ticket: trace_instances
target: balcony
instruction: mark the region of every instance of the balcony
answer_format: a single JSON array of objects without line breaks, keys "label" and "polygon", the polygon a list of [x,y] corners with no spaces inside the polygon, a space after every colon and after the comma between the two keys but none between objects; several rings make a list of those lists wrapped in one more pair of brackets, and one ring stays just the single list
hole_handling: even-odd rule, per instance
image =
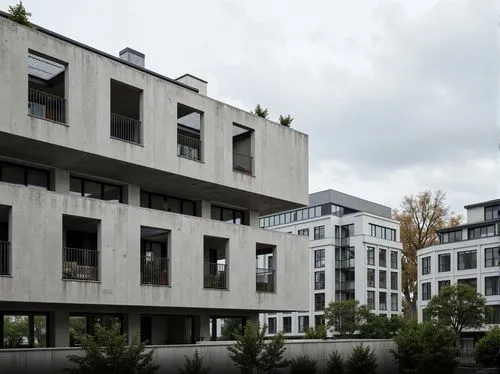
[{"label": "balcony", "polygon": [[273,269],[256,268],[256,288],[257,292],[275,292],[274,271]]},{"label": "balcony", "polygon": [[10,269],[10,242],[6,241],[0,241],[0,275],[9,275],[11,274]]},{"label": "balcony", "polygon": [[98,276],[99,254],[97,250],[74,248],[65,247],[63,251],[63,278],[66,279],[93,281],[99,280]]},{"label": "balcony", "polygon": [[111,113],[111,128],[110,137],[126,141],[131,143],[138,144],[142,144],[141,139],[141,122],[138,120],[114,113]]},{"label": "balcony", "polygon": [[169,267],[169,259],[167,258],[158,257],[156,258],[148,256],[141,256],[141,284],[146,285],[160,285],[164,286],[169,285],[168,271]]},{"label": "balcony", "polygon": [[65,98],[61,97],[41,91],[30,88],[28,90],[28,114],[32,116],[60,123],[66,123],[65,113],[66,103]]},{"label": "balcony", "polygon": [[247,174],[252,175],[253,175],[253,171],[252,166],[253,162],[253,158],[249,155],[237,152],[233,152],[233,170],[236,171]]},{"label": "balcony", "polygon": [[200,139],[178,133],[177,136],[177,151],[178,156],[186,157],[187,158],[200,161],[201,159],[201,148],[202,142]]},{"label": "balcony", "polygon": [[222,264],[206,262],[204,265],[204,288],[217,289],[227,289],[227,285],[226,276],[227,266],[226,264]]}]

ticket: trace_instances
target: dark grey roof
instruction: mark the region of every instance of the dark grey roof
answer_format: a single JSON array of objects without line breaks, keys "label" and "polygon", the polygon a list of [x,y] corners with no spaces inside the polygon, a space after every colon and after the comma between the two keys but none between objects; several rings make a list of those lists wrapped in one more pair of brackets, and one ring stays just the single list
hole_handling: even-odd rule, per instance
[{"label": "dark grey roof", "polygon": [[495,199],[493,200],[486,201],[484,202],[476,203],[464,206],[465,209],[469,209],[477,207],[492,205],[500,204],[500,199]]},{"label": "dark grey roof", "polygon": [[309,206],[315,206],[330,203],[357,211],[369,213],[379,216],[391,219],[392,217],[392,212],[391,208],[380,204],[337,191],[331,189],[309,194]]},{"label": "dark grey roof", "polygon": [[462,224],[457,226],[444,228],[437,230],[438,233],[442,233],[446,232],[457,231],[462,229],[478,227],[490,225],[494,224],[498,222],[500,223],[500,219],[492,219],[494,220],[489,220]]}]

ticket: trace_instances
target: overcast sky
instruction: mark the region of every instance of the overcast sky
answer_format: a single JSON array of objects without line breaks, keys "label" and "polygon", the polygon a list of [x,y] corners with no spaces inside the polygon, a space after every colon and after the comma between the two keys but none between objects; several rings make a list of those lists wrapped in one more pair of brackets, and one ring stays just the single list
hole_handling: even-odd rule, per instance
[{"label": "overcast sky", "polygon": [[[289,112],[294,118],[293,127],[309,134],[310,166],[310,192],[331,188],[394,207],[398,206],[403,196],[428,188],[445,190],[453,210],[461,212],[463,205],[500,197],[500,124],[497,119],[499,76],[499,56],[498,19],[494,0],[299,0],[142,0],[88,0],[84,1],[40,0],[23,0],[24,4],[32,14],[32,22],[114,55],[127,45],[146,54],[146,67],[173,78],[188,72],[208,81],[208,95],[250,111],[258,102],[269,109],[272,119]],[[6,10],[15,0],[0,0],[0,9]]]}]

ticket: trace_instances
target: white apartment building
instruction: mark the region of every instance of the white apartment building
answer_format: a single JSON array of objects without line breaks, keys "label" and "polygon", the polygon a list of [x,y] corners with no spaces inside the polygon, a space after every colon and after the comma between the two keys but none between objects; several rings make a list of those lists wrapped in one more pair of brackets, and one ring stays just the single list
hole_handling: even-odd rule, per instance
[{"label": "white apartment building", "polygon": [[[309,195],[309,207],[260,217],[260,226],[276,231],[292,233],[309,238],[309,248],[304,247],[304,252],[308,252],[308,262],[304,262],[300,271],[311,273],[307,284],[309,303],[309,311],[268,314],[261,315],[261,323],[267,325],[269,333],[284,332],[288,335],[300,337],[304,335],[308,328],[324,324],[323,309],[332,300],[357,299],[361,305],[366,305],[376,313],[390,317],[401,313],[401,254],[402,246],[400,242],[399,224],[391,218],[391,208],[332,190],[327,190]],[[261,262],[260,266],[272,267],[275,260],[271,257],[266,265]],[[289,278],[298,277],[298,273],[289,274]]]},{"label": "white apartment building", "polygon": [[[424,309],[433,295],[437,294],[442,287],[459,282],[467,283],[475,287],[477,291],[486,297],[489,308],[487,315],[487,324],[500,324],[500,199],[465,206],[467,213],[467,223],[456,227],[448,228],[439,231],[440,244],[428,247],[418,251],[418,318],[420,322],[425,319]],[[463,338],[470,339],[476,338],[478,334],[470,331],[463,334]]]},{"label": "white apartment building", "polygon": [[[257,321],[261,312],[308,309],[308,273],[301,265],[308,261],[305,237],[259,228],[259,216],[308,205],[308,140],[307,135],[207,97],[207,82],[188,74],[173,80],[145,68],[145,55],[126,47],[118,58],[42,28],[28,28],[12,22],[0,13],[0,226],[0,346],[6,348],[2,325],[21,317],[28,321],[23,345],[59,347],[78,344],[69,328],[91,333],[96,322],[107,324],[118,321],[129,337],[138,335],[152,344],[173,344],[190,343],[213,338],[218,319],[230,317]],[[257,270],[257,259],[272,253],[274,261],[272,269]]]}]

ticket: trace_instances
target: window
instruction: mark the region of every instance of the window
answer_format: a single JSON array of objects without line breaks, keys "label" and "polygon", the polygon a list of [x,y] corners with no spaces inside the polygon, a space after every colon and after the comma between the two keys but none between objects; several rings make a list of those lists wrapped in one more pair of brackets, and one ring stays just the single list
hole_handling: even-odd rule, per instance
[{"label": "window", "polygon": [[448,243],[460,241],[462,240],[462,230],[457,230],[455,231],[448,232],[442,233],[440,235],[441,243]]},{"label": "window", "polygon": [[444,280],[442,281],[438,281],[438,293],[442,291],[440,290],[443,289],[445,287],[447,287],[451,285],[451,284],[450,280]]},{"label": "window", "polygon": [[319,271],[315,272],[315,290],[321,290],[325,288],[325,271]]},{"label": "window", "polygon": [[314,295],[314,299],[315,311],[323,311],[325,307],[325,294],[323,293],[318,293]]},{"label": "window", "polygon": [[144,191],[141,191],[140,199],[140,203],[141,207],[148,208],[170,212],[177,213],[194,216],[196,215],[196,205],[194,201],[184,199],[176,198]]},{"label": "window", "polygon": [[422,258],[422,275],[425,275],[430,274],[431,270],[431,257],[429,256]]},{"label": "window", "polygon": [[375,270],[373,269],[367,269],[367,286],[370,287],[375,287]]},{"label": "window", "polygon": [[290,317],[283,317],[283,332],[286,333],[291,333],[292,329],[292,318]]},{"label": "window", "polygon": [[203,159],[202,154],[203,151],[202,142],[203,112],[197,110],[178,103],[177,108],[177,152],[178,156],[200,161]]},{"label": "window", "polygon": [[478,227],[474,228],[470,228],[468,231],[468,239],[474,239],[487,237],[494,236],[495,234],[495,225],[488,225],[486,226]]},{"label": "window", "polygon": [[70,178],[70,193],[86,197],[116,202],[122,202],[122,187],[117,185],[109,184],[81,178],[72,176]]},{"label": "window", "polygon": [[141,113],[142,90],[124,83],[115,80],[111,80],[110,85],[110,136],[113,138],[136,144],[142,144]]},{"label": "window", "polygon": [[318,249],[320,250],[315,250],[314,254],[315,260],[315,268],[325,267],[325,249]]},{"label": "window", "polygon": [[9,163],[0,161],[0,181],[10,183],[33,187],[40,187],[49,190],[49,175],[48,171],[27,166]]},{"label": "window", "polygon": [[314,240],[323,239],[325,236],[325,226],[324,225],[320,226],[314,227]]},{"label": "window", "polygon": [[379,292],[379,310],[387,310],[387,296],[386,292]]},{"label": "window", "polygon": [[375,248],[373,247],[367,247],[367,264],[370,265],[375,265]]},{"label": "window", "polygon": [[391,272],[391,290],[398,290],[398,273],[396,272]]},{"label": "window", "polygon": [[[237,124],[233,123],[232,130],[233,163],[233,170],[239,172],[251,175],[253,175],[253,156],[252,152],[253,144],[253,130]],[[290,213],[287,213],[287,223],[290,223]]]},{"label": "window", "polygon": [[499,324],[500,322],[500,305],[489,305],[491,306],[487,306],[486,313],[486,323],[489,324]]},{"label": "window", "polygon": [[438,271],[441,272],[446,272],[451,270],[451,256],[448,252],[447,254],[442,254],[438,255]]},{"label": "window", "polygon": [[472,250],[470,251],[466,251],[458,252],[458,270],[475,269],[477,268],[477,252],[476,250]]},{"label": "window", "polygon": [[298,319],[298,331],[299,333],[303,333],[307,331],[309,328],[309,316],[299,316]]},{"label": "window", "polygon": [[398,294],[394,293],[392,293],[391,296],[391,311],[398,311]]},{"label": "window", "polygon": [[325,324],[325,320],[324,315],[316,315],[315,318],[315,325],[316,327],[320,326],[324,326]]},{"label": "window", "polygon": [[396,241],[396,230],[380,226],[374,224],[370,224],[371,236],[377,237],[383,239],[392,241]]},{"label": "window", "polygon": [[375,292],[373,291],[367,291],[367,305],[370,310],[374,310],[375,308]]},{"label": "window", "polygon": [[500,276],[493,276],[491,277],[485,277],[485,295],[487,296],[496,295],[500,295]]},{"label": "window", "polygon": [[277,331],[277,321],[276,317],[272,317],[268,318],[268,332],[271,334],[275,334]]},{"label": "window", "polygon": [[348,224],[350,225],[345,225],[341,226],[341,238],[351,237],[354,236],[354,224]]},{"label": "window", "polygon": [[[269,216],[263,217],[261,223],[261,227],[268,227],[277,225],[285,223],[289,218],[290,223],[301,221],[317,217],[328,215],[335,215],[341,217],[344,213],[344,208],[330,203],[328,203],[318,206],[305,208],[289,212],[290,216],[287,218],[285,214],[280,214]],[[283,215],[282,220],[279,218]]]},{"label": "window", "polygon": [[427,283],[422,283],[422,299],[423,301],[428,300],[430,300],[431,296],[431,283],[429,282],[425,282]]},{"label": "window", "polygon": [[476,290],[477,292],[477,279],[475,278],[469,278],[465,279],[460,279],[456,282],[459,284],[466,284],[470,286]]},{"label": "window", "polygon": [[500,218],[500,204],[496,205],[490,206],[485,207],[485,220],[495,220]]},{"label": "window", "polygon": [[386,265],[387,251],[384,249],[379,249],[379,266],[382,267],[386,267]]},{"label": "window", "polygon": [[244,212],[239,210],[232,209],[211,205],[211,219],[221,221],[228,223],[243,225],[244,224]]},{"label": "window", "polygon": [[500,247],[495,247],[497,248],[486,248],[485,251],[485,267],[496,267],[500,266]]},{"label": "window", "polygon": [[379,273],[379,288],[386,288],[387,286],[386,273],[387,275],[386,271],[380,270]]},{"label": "window", "polygon": [[298,230],[298,235],[309,237],[309,230],[307,227],[306,229],[302,229]]},{"label": "window", "polygon": [[391,251],[391,268],[394,269],[398,269],[398,252],[394,251]]}]

